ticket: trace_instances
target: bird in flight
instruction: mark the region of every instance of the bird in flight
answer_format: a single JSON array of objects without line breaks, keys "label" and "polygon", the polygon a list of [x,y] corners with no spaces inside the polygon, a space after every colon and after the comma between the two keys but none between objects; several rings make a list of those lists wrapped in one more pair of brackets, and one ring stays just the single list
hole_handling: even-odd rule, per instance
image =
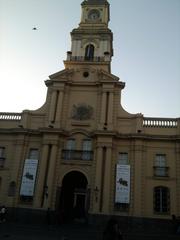
[{"label": "bird in flight", "polygon": [[37,28],[35,27],[33,27],[32,30],[37,30]]}]

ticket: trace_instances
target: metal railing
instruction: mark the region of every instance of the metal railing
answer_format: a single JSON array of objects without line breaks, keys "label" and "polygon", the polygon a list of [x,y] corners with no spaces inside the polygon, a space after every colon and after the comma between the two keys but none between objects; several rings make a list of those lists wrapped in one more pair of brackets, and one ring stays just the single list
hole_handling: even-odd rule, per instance
[{"label": "metal railing", "polygon": [[89,161],[93,159],[93,151],[89,151],[77,150],[67,150],[63,149],[62,152],[62,159],[67,160],[82,160]]},{"label": "metal railing", "polygon": [[153,167],[154,171],[154,176],[157,177],[168,177],[169,175],[169,167],[165,167],[155,166]]},{"label": "metal railing", "polygon": [[70,56],[69,59],[71,61],[83,61],[96,62],[100,62],[105,61],[105,57],[99,57],[101,56],[97,57],[99,56],[92,57],[78,56]]}]

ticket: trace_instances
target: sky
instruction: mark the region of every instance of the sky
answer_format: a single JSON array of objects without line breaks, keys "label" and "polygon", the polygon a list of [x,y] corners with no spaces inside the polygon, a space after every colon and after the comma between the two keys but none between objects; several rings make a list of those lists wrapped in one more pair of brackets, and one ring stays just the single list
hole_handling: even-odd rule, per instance
[{"label": "sky", "polygon": [[[120,78],[120,80],[126,83],[126,87],[122,92],[122,105],[125,110],[131,113],[141,113],[146,117],[159,117],[180,118],[180,0],[109,0],[111,13],[109,27],[112,31],[114,35],[113,43],[114,51],[114,56],[112,62],[112,73]],[[0,0],[0,112],[20,112],[26,109],[33,110],[37,109],[43,105],[46,99],[47,88],[44,83],[50,75],[64,69],[63,60],[66,60],[66,52],[71,49],[71,42],[70,33],[73,28],[77,28],[80,21],[81,9],[81,0]],[[34,26],[38,29],[36,31],[32,30]]]}]

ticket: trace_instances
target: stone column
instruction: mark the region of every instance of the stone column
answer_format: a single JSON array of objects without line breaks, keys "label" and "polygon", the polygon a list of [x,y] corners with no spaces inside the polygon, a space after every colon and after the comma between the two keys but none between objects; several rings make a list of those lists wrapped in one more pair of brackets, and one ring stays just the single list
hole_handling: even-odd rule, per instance
[{"label": "stone column", "polygon": [[134,184],[133,182],[134,190],[134,198],[133,196],[134,201],[133,208],[135,217],[136,216],[141,216],[142,208],[143,208],[142,197],[142,177],[142,147],[141,142],[135,142],[134,151]]},{"label": "stone column", "polygon": [[114,103],[113,105],[114,97],[113,92],[110,92],[109,95],[109,102],[108,107],[109,105],[108,110],[108,125],[112,125],[113,121],[113,115]]},{"label": "stone column", "polygon": [[102,167],[102,147],[98,147],[97,150],[96,159],[96,163],[95,180],[95,185],[93,191],[94,191],[93,194],[94,194],[93,201],[94,203],[93,212],[97,213],[99,212],[100,204],[101,187],[101,183]]},{"label": "stone column", "polygon": [[112,149],[111,147],[107,147],[106,150],[106,154],[105,159],[102,159],[106,162],[103,164],[105,164],[104,181],[103,189],[104,187],[103,194],[103,209],[102,207],[103,213],[108,214],[109,212],[110,201],[111,193],[111,185],[110,187],[111,181],[111,167],[112,163],[111,165],[112,157]]},{"label": "stone column", "polygon": [[[21,185],[21,178],[23,170],[23,167],[27,152],[27,142],[24,137],[20,137],[15,144],[15,150],[13,154],[14,155],[13,160],[13,164],[11,167],[11,175],[9,183],[11,182],[15,182],[16,184],[16,189],[15,196],[8,199],[8,204],[13,205],[11,206],[15,207],[18,200],[19,195],[18,188],[20,189]],[[7,191],[7,188],[9,188],[9,185],[4,185],[5,189],[4,190],[2,185],[2,191]]]},{"label": "stone column", "polygon": [[44,203],[44,207],[46,208],[51,207],[52,203],[53,195],[53,185],[55,173],[55,169],[57,153],[57,145],[53,144],[52,147],[50,159],[49,164],[49,166],[47,178],[48,195],[48,196],[45,201]]},{"label": "stone column", "polygon": [[[27,144],[24,139],[18,140],[17,140],[15,148],[14,158],[11,174],[11,180],[16,182],[17,185],[18,176],[20,169],[21,165],[23,167],[23,163],[25,159],[25,150],[27,146]],[[23,169],[22,167],[22,172],[23,170]],[[20,183],[21,185],[21,182]]]},{"label": "stone column", "polygon": [[57,95],[57,91],[54,90],[52,93],[50,106],[49,115],[49,122],[52,123],[55,121],[55,113],[56,107]]},{"label": "stone column", "polygon": [[104,124],[105,123],[106,111],[106,92],[103,92],[102,97],[101,112],[101,124]]},{"label": "stone column", "polygon": [[60,127],[61,121],[62,108],[63,100],[63,95],[64,95],[62,91],[59,91],[58,100],[57,105],[57,109],[55,122],[57,122],[58,126],[59,127]]},{"label": "stone column", "polygon": [[37,208],[41,207],[41,205],[45,196],[43,196],[44,192],[45,177],[46,173],[48,158],[48,154],[49,148],[48,144],[44,144],[42,150],[42,154],[41,159],[39,165],[39,171],[37,180],[36,184],[35,197],[34,204]]}]

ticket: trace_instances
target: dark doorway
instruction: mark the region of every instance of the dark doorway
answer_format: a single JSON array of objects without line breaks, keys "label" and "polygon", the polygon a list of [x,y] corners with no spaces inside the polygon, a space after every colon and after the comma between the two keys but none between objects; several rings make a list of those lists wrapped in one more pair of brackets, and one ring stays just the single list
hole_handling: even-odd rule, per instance
[{"label": "dark doorway", "polygon": [[81,172],[75,171],[69,172],[71,173],[66,174],[64,178],[63,178],[61,195],[60,198],[60,212],[62,219],[63,222],[69,222],[74,220],[75,219],[84,219],[86,215],[87,189],[87,182],[88,184],[86,177]]}]

